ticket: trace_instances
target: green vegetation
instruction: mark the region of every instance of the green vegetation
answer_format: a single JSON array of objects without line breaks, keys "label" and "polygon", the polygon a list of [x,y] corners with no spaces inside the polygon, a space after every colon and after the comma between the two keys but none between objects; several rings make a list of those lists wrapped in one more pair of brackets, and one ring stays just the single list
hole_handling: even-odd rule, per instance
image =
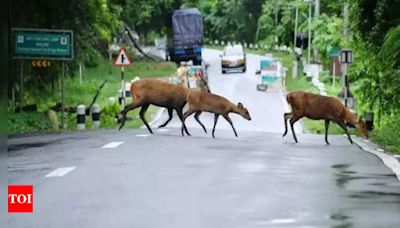
[{"label": "green vegetation", "polygon": [[372,133],[371,138],[376,142],[382,145],[385,150],[400,154],[400,121],[399,117],[397,117],[393,119],[395,120],[386,121],[388,122],[383,123],[375,129]]},{"label": "green vegetation", "polygon": [[[116,128],[115,115],[121,110],[118,104],[108,105],[108,97],[114,97],[116,102],[118,102],[118,91],[121,86],[121,72],[119,67],[112,67],[110,62],[102,59],[98,66],[93,68],[87,68],[83,71],[82,84],[79,84],[79,77],[68,77],[65,81],[65,104],[73,107],[79,104],[89,105],[98,88],[105,79],[107,82],[101,91],[96,101],[103,109],[101,120],[101,126],[105,128]],[[11,133],[17,133],[37,131],[46,131],[50,130],[50,126],[46,111],[51,107],[61,100],[60,85],[58,82],[53,90],[44,91],[38,92],[27,87],[25,102],[28,104],[38,104],[38,113],[22,112],[24,113],[10,113],[8,119],[8,131]],[[138,60],[133,63],[130,67],[125,67],[125,81],[129,81],[137,76],[141,78],[160,77],[170,76],[174,74],[176,70],[176,66],[172,63],[166,62],[153,62]],[[137,127],[142,125],[142,121],[138,117],[139,110],[134,110],[127,115],[135,120],[127,122],[126,127]],[[66,114],[66,128],[73,131],[76,127],[76,113],[71,114]],[[150,119],[156,108],[149,108],[146,118]],[[90,128],[92,123],[89,117],[87,117],[88,128]],[[58,120],[61,121],[61,116],[58,112]],[[127,103],[131,100],[127,98]]]},{"label": "green vegetation", "polygon": [[36,113],[8,113],[7,120],[8,132],[11,133],[22,133],[29,132],[44,131],[48,131],[50,128],[50,122],[46,114],[44,113],[38,113],[34,112]]}]

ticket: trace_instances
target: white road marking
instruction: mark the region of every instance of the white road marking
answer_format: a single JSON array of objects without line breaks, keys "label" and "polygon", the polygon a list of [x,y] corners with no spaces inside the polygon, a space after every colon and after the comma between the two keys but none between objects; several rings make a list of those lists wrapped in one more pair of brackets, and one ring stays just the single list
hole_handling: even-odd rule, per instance
[{"label": "white road marking", "polygon": [[63,167],[61,168],[55,169],[55,170],[45,176],[46,177],[61,177],[65,175],[75,169],[77,167]]},{"label": "white road marking", "polygon": [[287,224],[294,223],[297,221],[293,218],[284,218],[280,219],[274,219],[266,221],[258,221],[257,224],[259,225],[263,225],[280,224]]},{"label": "white road marking", "polygon": [[140,134],[136,135],[136,137],[147,137],[151,135],[152,134]]},{"label": "white road marking", "polygon": [[396,158],[400,158],[400,155],[392,155]]},{"label": "white road marking", "polygon": [[379,152],[384,152],[384,150],[380,148],[375,149]]},{"label": "white road marking", "polygon": [[240,170],[244,172],[250,172],[254,173],[263,171],[267,166],[264,164],[260,162],[248,162],[244,163],[241,163],[237,165],[239,169]]},{"label": "white road marking", "polygon": [[117,142],[112,142],[104,145],[100,148],[115,148],[124,143],[123,141],[115,141]]},{"label": "white road marking", "polygon": [[286,218],[282,219],[273,219],[269,221],[270,223],[275,224],[285,224],[292,223],[296,222],[296,220],[292,218]]},{"label": "white road marking", "polygon": [[156,131],[161,132],[166,132],[170,130],[168,129],[159,129]]}]

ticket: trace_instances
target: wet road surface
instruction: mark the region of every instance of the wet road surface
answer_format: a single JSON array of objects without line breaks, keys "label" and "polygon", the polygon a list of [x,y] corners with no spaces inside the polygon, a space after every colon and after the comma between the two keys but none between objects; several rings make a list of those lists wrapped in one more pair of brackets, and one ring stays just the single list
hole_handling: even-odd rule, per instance
[{"label": "wet road surface", "polygon": [[[168,128],[153,135],[148,135],[145,129],[114,131],[82,132],[14,138],[10,140],[9,163],[9,184],[34,184],[34,214],[9,214],[9,227],[194,227],[208,227],[397,227],[400,221],[400,183],[389,169],[376,157],[351,144],[342,136],[331,136],[331,146],[326,146],[321,135],[299,134],[300,144],[294,144],[291,138],[281,138],[280,134],[242,131],[239,138],[235,138],[230,130],[219,130],[215,140],[198,129],[190,129],[193,137],[181,137],[178,128]],[[63,167],[75,167],[63,176],[46,177],[50,172]],[[111,148],[101,148],[112,143]]]},{"label": "wet road surface", "polygon": [[[175,116],[168,128],[155,130],[155,135],[149,135],[146,129],[108,130],[24,136],[9,138],[8,171],[9,184],[34,184],[34,214],[8,214],[8,227],[108,227],[219,228],[298,227],[400,227],[400,183],[379,158],[352,145],[342,136],[330,136],[331,146],[325,145],[322,135],[298,134],[299,144],[294,144],[291,134],[282,139],[283,125],[283,114],[287,108],[280,92],[256,92],[256,85],[258,81],[254,74],[261,56],[248,55],[248,69],[246,73],[220,74],[219,51],[207,50],[204,57],[210,62],[210,84],[213,92],[224,96],[236,103],[241,101],[249,110],[253,120],[249,122],[234,114],[230,114],[240,137],[236,139],[230,127],[221,117],[217,126],[216,139],[212,139],[210,134],[205,134],[191,116],[187,123],[192,137],[180,137],[180,123]],[[200,116],[210,133],[213,115],[204,113]],[[295,125],[298,132],[303,132],[300,123]],[[164,114],[155,125],[156,126],[165,119]]]}]

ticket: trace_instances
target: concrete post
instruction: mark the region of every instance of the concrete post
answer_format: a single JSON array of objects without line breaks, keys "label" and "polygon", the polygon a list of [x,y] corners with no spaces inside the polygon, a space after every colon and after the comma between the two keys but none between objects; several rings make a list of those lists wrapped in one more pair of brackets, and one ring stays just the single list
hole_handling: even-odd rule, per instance
[{"label": "concrete post", "polygon": [[98,129],[100,125],[100,106],[98,104],[94,104],[92,107],[92,113],[91,111],[92,116],[93,126],[94,129]]},{"label": "concrete post", "polygon": [[77,108],[77,129],[80,130],[84,130],[85,128],[85,105],[78,105]]}]

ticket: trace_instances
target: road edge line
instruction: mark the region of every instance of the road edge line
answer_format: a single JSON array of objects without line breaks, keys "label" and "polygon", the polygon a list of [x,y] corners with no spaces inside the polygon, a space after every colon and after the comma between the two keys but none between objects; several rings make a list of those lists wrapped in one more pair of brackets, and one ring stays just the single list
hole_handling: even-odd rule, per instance
[{"label": "road edge line", "polygon": [[[361,137],[352,136],[353,138],[354,143],[363,150],[365,151],[373,154],[382,160],[382,161],[387,167],[393,171],[399,181],[400,181],[400,162],[393,156],[395,155],[385,152],[383,152],[377,151],[378,145],[370,141],[365,142],[364,139],[359,138]],[[375,147],[376,149],[373,148]]]}]

